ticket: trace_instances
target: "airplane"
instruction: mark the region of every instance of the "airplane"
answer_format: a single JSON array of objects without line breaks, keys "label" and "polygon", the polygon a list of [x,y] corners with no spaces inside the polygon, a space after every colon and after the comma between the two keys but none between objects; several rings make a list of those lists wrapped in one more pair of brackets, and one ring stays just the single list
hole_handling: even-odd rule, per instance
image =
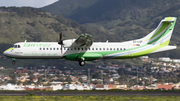
[{"label": "airplane", "polygon": [[85,61],[90,61],[100,59],[130,59],[150,54],[164,51],[176,49],[178,47],[169,45],[170,39],[172,35],[175,25],[177,18],[175,17],[167,17],[163,19],[162,19],[157,28],[150,33],[144,37],[139,39],[123,42],[93,42],[92,36],[88,34],[84,34],[80,35],[78,39],[74,39],[62,40],[62,33],[60,33],[60,38],[59,42],[27,42],[25,39],[25,42],[20,42],[16,43],[11,47],[2,53],[6,56],[12,58],[12,63],[14,66],[16,58],[17,59],[64,59],[74,61],[78,61],[80,66],[84,66],[85,65]]}]

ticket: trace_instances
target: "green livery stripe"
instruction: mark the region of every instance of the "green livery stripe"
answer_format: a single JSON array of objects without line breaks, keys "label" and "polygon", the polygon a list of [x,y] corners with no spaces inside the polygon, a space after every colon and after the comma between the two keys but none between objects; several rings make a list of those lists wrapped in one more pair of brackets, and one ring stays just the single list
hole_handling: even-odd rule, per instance
[{"label": "green livery stripe", "polygon": [[11,50],[16,48],[10,48],[5,51],[5,52]]},{"label": "green livery stripe", "polygon": [[[130,54],[118,57],[112,58],[115,59],[123,59],[124,57],[124,59],[132,57],[130,58],[133,58],[145,55],[149,54],[157,50],[166,46],[167,45],[159,45],[155,47],[147,50],[142,51],[135,53]],[[165,44],[169,42],[169,41],[168,39],[167,41],[162,44]]]},{"label": "green livery stripe", "polygon": [[[148,43],[149,44],[151,44],[157,41],[166,35],[174,28],[175,24],[175,21],[163,34],[154,40]],[[168,45],[170,43],[165,43]],[[175,20],[176,22],[176,19]]]},{"label": "green livery stripe", "polygon": [[170,32],[172,30],[168,30],[161,35],[152,41],[146,44],[151,44],[158,41],[159,40]]},{"label": "green livery stripe", "polygon": [[164,22],[160,29],[150,38],[146,41],[150,40],[158,35],[166,29],[164,28],[167,28],[170,23],[171,22]]},{"label": "green livery stripe", "polygon": [[[77,58],[81,58],[85,59],[85,61],[95,60],[99,58],[110,59],[110,58],[117,59],[121,59],[132,58],[141,56],[149,54],[162,48],[168,46],[169,42],[170,42],[171,34],[172,34],[171,32],[175,25],[177,19],[172,17],[168,17],[170,18],[166,18],[165,21],[172,21],[174,18],[174,22],[163,22],[161,26],[151,38],[148,39],[151,40],[151,41],[146,44],[142,45],[138,47],[133,47],[129,49],[125,50],[109,51],[101,52],[89,52],[77,53],[66,55],[66,59],[71,60],[77,60]],[[130,46],[132,45],[128,44],[126,45],[130,45]],[[153,44],[156,43],[155,45]],[[161,42],[162,40],[162,44]],[[165,30],[166,29],[168,30]]]},{"label": "green livery stripe", "polygon": [[173,19],[173,17],[167,17],[166,16],[165,21],[172,21]]},{"label": "green livery stripe", "polygon": [[[168,46],[165,44],[169,43],[170,39],[165,42],[153,48],[146,50],[135,53],[131,54],[131,55],[136,57],[139,56],[149,54],[157,50],[166,46]],[[128,56],[130,55],[125,55]]]},{"label": "green livery stripe", "polygon": [[[66,59],[75,61],[79,58],[83,58],[81,57],[85,58],[86,61],[97,60],[95,59],[101,58],[101,57],[106,55],[118,53],[130,51],[128,50],[124,51],[124,50],[122,51],[116,51],[100,52],[91,52],[81,53],[69,54],[71,55],[66,55]],[[164,45],[165,44],[169,43],[170,39],[168,40],[165,42],[164,41],[163,45],[159,45],[153,48],[146,50],[135,53],[129,54],[123,56],[119,56],[111,57],[114,59],[124,59],[132,57],[132,58],[137,57],[144,55],[149,54],[157,50],[166,46],[168,45]],[[133,50],[132,48],[131,50]]]}]

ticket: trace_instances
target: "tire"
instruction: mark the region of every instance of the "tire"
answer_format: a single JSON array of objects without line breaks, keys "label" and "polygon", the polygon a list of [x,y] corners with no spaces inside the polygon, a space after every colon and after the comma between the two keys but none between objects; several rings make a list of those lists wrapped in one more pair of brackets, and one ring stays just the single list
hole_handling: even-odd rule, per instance
[{"label": "tire", "polygon": [[80,66],[84,66],[85,65],[85,61],[80,61],[79,64]]},{"label": "tire", "polygon": [[12,63],[14,66],[16,62],[14,61],[12,61]]}]

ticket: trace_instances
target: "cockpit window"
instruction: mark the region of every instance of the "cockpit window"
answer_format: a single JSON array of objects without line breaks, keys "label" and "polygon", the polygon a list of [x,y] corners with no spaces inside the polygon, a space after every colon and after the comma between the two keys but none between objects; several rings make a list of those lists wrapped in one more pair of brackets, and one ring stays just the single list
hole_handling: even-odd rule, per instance
[{"label": "cockpit window", "polygon": [[20,48],[20,45],[14,45],[10,48]]},{"label": "cockpit window", "polygon": [[14,48],[18,48],[18,46],[16,44]]},{"label": "cockpit window", "polygon": [[14,45],[12,46],[10,47],[13,48],[16,46]]}]

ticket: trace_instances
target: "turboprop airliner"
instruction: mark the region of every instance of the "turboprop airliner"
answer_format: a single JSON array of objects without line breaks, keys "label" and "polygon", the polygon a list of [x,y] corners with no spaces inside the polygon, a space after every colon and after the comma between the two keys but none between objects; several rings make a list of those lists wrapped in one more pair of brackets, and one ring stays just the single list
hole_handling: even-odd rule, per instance
[{"label": "turboprop airliner", "polygon": [[170,50],[176,49],[176,46],[173,46],[169,45],[170,40],[177,18],[175,17],[167,17],[162,20],[161,21],[155,30],[150,33],[146,36],[142,38],[134,40],[123,42],[93,42],[92,36],[88,34],[81,34],[79,38],[75,39],[62,40],[62,33],[60,33],[60,38],[59,42],[26,42],[28,41],[15,43],[13,46],[6,50],[3,54],[8,57],[12,58],[12,64],[15,64],[15,60],[18,59],[65,59],[74,61],[78,61],[80,66],[84,66],[85,65],[85,61],[90,61],[98,59],[129,59],[138,57],[154,53]]}]

